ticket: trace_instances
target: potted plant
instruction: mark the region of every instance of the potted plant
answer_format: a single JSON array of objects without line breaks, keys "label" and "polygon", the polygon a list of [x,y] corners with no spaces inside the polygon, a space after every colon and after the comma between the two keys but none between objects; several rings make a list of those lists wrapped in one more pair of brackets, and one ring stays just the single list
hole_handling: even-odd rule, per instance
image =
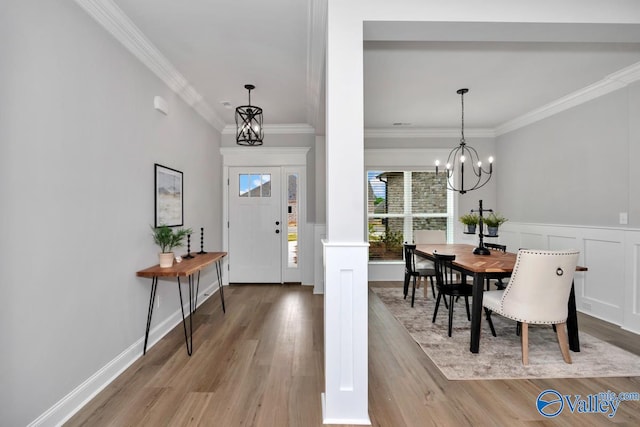
[{"label": "potted plant", "polygon": [[387,230],[382,240],[383,240],[385,247],[386,255],[387,255],[394,259],[394,254],[397,258],[397,256],[402,257],[403,241],[403,236],[402,232],[398,231],[395,232],[390,230]]},{"label": "potted plant", "polygon": [[488,232],[487,236],[494,237],[498,235],[498,229],[500,225],[508,220],[498,213],[491,212],[487,217],[483,219],[484,224],[486,224]]},{"label": "potted plant", "polygon": [[160,267],[163,268],[171,267],[173,265],[174,255],[172,248],[182,246],[183,239],[188,235],[192,233],[192,229],[178,229],[174,230],[164,224],[156,228],[152,227],[154,242],[160,247],[159,260]]},{"label": "potted plant", "polygon": [[479,217],[477,214],[473,213],[467,213],[469,214],[462,215],[459,219],[467,228],[466,234],[475,234],[476,228],[477,225],[479,221]]}]

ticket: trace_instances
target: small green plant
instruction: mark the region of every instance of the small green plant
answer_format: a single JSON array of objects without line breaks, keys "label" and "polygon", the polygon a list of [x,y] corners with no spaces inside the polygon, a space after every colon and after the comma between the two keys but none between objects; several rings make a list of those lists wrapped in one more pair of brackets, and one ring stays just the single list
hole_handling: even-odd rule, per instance
[{"label": "small green plant", "polygon": [[174,247],[182,246],[183,239],[193,231],[190,228],[184,229],[178,229],[174,230],[164,224],[156,228],[151,227],[154,241],[160,248],[162,253],[170,253]]},{"label": "small green plant", "polygon": [[391,231],[387,231],[383,237],[383,241],[387,250],[392,251],[401,249],[403,244],[403,235],[401,231],[395,232]]},{"label": "small green plant", "polygon": [[376,242],[381,240],[380,237],[376,231],[375,228],[374,224],[370,223],[368,225],[368,230],[369,242]]},{"label": "small green plant", "polygon": [[487,227],[498,227],[502,224],[508,220],[498,213],[491,212],[487,217],[483,219],[484,225],[485,223]]},{"label": "small green plant", "polygon": [[477,214],[473,213],[467,213],[469,214],[462,215],[459,219],[459,221],[465,225],[477,225],[479,221],[479,217]]}]

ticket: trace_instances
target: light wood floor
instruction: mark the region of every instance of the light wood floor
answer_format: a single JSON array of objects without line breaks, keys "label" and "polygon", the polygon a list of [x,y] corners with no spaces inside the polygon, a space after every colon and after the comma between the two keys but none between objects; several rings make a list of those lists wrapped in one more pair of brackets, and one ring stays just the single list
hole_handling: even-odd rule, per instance
[{"label": "light wood floor", "polygon": [[[71,426],[178,426],[191,425],[214,426],[322,426],[320,395],[323,390],[323,297],[312,294],[312,288],[293,285],[235,285],[225,289],[227,313],[222,315],[218,296],[214,295],[199,308],[195,316],[193,357],[187,357],[181,323],[65,424]],[[580,394],[584,396],[610,390],[617,392],[640,392],[640,378],[607,378],[536,380],[448,381],[371,291],[369,297],[369,410],[373,426],[513,426],[564,425],[597,426],[611,424],[640,426],[640,402],[623,402],[612,421],[598,414],[571,414],[565,411],[557,418],[546,420],[535,410],[535,399],[542,390],[553,388],[564,394]],[[580,329],[640,355],[640,337],[595,319],[580,315]]]}]

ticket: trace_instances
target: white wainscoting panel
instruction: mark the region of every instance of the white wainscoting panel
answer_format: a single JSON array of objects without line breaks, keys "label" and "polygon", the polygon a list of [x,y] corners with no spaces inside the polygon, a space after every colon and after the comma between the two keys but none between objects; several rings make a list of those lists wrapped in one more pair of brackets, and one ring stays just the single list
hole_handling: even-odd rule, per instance
[{"label": "white wainscoting panel", "polygon": [[528,231],[530,232],[522,232],[520,238],[521,243],[518,246],[518,248],[526,248],[530,249],[537,248],[548,247],[546,239],[544,235],[539,233],[535,233]]},{"label": "white wainscoting panel", "polygon": [[548,246],[550,250],[558,250],[570,248],[579,248],[580,243],[578,242],[576,237],[563,236],[553,235],[548,235]]},{"label": "white wainscoting panel", "polygon": [[315,254],[316,250],[315,241],[315,224],[307,222],[300,227],[299,232],[301,234],[302,238],[300,242],[301,248],[299,252],[299,268],[301,268],[301,284],[307,286],[315,286],[314,279],[315,281],[315,260],[316,262]]},{"label": "white wainscoting panel", "polygon": [[628,232],[626,235],[625,256],[625,260],[627,267],[625,271],[624,309],[623,328],[640,333],[640,232]]},{"label": "white wainscoting panel", "polygon": [[640,231],[631,229],[541,224],[531,224],[508,222],[501,226],[499,242],[506,245],[509,251],[514,252],[520,248],[557,250],[564,249],[577,249],[581,252],[579,264],[588,268],[588,272],[576,272],[575,279],[576,303],[579,311],[621,326],[636,333],[640,333]]},{"label": "white wainscoting panel", "polygon": [[405,266],[403,261],[400,260],[396,262],[369,262],[368,267],[369,281],[402,281],[404,277]]},{"label": "white wainscoting panel", "polygon": [[314,267],[314,287],[313,294],[324,294],[324,279],[323,256],[323,245],[322,240],[326,238],[326,224],[315,224],[314,229],[313,243],[314,243],[313,251]]},{"label": "white wainscoting panel", "polygon": [[584,238],[584,261],[589,270],[585,275],[584,284],[580,297],[583,309],[590,307],[591,311],[600,317],[621,325],[623,320],[624,290],[624,247],[622,241],[604,240],[589,238]]}]

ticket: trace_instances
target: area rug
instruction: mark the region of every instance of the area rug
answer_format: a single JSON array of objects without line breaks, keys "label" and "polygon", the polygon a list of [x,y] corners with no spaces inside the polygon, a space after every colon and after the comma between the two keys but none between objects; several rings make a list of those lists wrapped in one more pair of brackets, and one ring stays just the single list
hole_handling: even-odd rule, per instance
[{"label": "area rug", "polygon": [[469,352],[470,323],[467,318],[463,299],[455,303],[452,338],[447,336],[448,312],[442,301],[436,322],[432,323],[435,301],[430,292],[428,297],[424,299],[422,288],[417,293],[414,307],[410,307],[410,294],[405,301],[402,294],[402,288],[370,288],[449,380],[499,379],[554,378],[615,377],[640,376],[640,357],[612,345],[583,332],[579,332],[581,352],[571,352],[573,364],[566,364],[563,360],[554,331],[550,326],[534,325],[529,326],[529,366],[522,366],[520,337],[516,335],[516,323],[497,315],[492,315],[497,337],[492,337],[487,321],[483,318],[479,354]]}]

